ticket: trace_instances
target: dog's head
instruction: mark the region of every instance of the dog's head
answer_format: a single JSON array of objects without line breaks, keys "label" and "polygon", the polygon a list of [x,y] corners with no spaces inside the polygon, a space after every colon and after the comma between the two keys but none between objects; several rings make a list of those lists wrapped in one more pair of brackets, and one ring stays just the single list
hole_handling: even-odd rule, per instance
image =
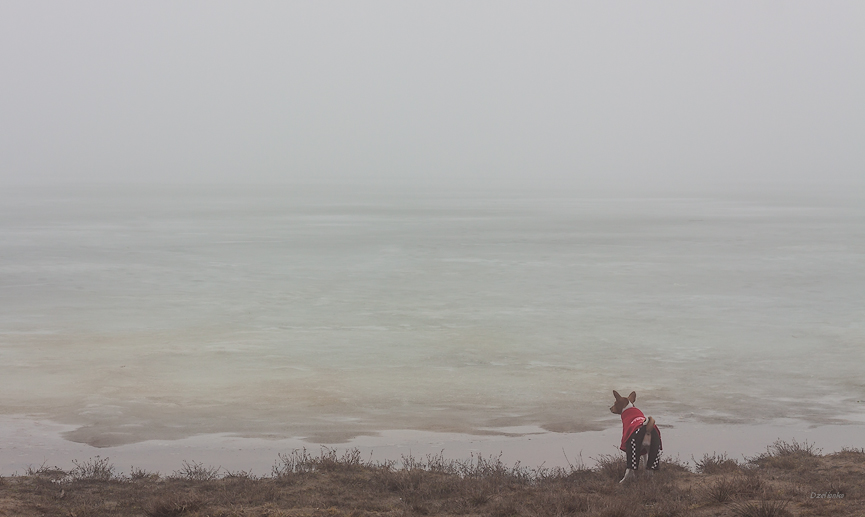
[{"label": "dog's head", "polygon": [[615,414],[621,414],[624,409],[630,404],[634,403],[636,399],[636,392],[632,391],[627,397],[622,397],[617,391],[613,390],[613,394],[615,398],[614,404],[610,407],[610,411]]}]

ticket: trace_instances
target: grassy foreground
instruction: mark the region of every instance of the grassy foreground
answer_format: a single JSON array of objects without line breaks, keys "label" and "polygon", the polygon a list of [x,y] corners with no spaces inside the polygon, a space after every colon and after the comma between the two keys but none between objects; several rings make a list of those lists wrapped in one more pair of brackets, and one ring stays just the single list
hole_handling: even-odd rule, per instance
[{"label": "grassy foreground", "polygon": [[615,517],[644,516],[732,516],[865,515],[865,449],[850,449],[824,455],[810,443],[777,441],[766,452],[741,462],[718,454],[695,459],[691,467],[675,461],[665,461],[655,477],[641,477],[625,486],[617,483],[624,470],[624,460],[616,456],[601,457],[594,468],[536,469],[504,465],[499,459],[474,457],[465,461],[451,461],[435,455],[420,459],[404,457],[401,462],[365,462],[356,450],[340,455],[326,448],[317,456],[302,450],[279,456],[269,477],[257,477],[244,472],[226,472],[196,463],[185,463],[181,470],[165,476],[132,468],[130,475],[118,476],[108,459],[96,458],[78,464],[69,472],[47,467],[31,468],[24,476],[0,477],[0,516],[67,516],[82,517],[115,515],[159,517],[182,516],[378,516],[431,515],[494,516],[537,515],[549,516],[592,515]]}]

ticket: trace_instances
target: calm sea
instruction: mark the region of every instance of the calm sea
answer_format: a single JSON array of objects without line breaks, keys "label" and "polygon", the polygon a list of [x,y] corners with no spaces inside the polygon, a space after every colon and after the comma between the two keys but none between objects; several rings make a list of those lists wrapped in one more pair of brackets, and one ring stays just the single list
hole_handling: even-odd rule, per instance
[{"label": "calm sea", "polygon": [[101,187],[66,189],[11,188],[0,194],[0,411],[77,425],[69,439],[101,446],[220,432],[250,436],[301,437],[329,444],[388,428],[475,432],[529,425],[562,432],[603,428],[609,421],[610,390],[635,391],[657,413],[700,422],[758,422],[783,417],[818,423],[864,422],[865,410],[865,204],[842,198],[779,195],[605,198],[565,192],[394,190],[284,187]]}]

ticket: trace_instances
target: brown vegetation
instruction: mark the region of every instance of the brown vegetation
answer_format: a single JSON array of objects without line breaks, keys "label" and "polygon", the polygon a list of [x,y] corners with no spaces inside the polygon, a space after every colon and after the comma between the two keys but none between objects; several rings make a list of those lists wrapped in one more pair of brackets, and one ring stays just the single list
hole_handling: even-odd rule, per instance
[{"label": "brown vegetation", "polygon": [[534,469],[504,465],[499,459],[474,457],[466,461],[446,461],[441,455],[420,459],[405,457],[400,463],[364,461],[357,450],[340,455],[326,448],[317,456],[301,450],[279,456],[270,476],[257,477],[245,472],[226,472],[192,462],[167,477],[133,468],[128,475],[118,475],[108,460],[99,457],[77,464],[70,472],[44,466],[28,470],[26,475],[0,478],[0,515],[93,517],[114,515],[158,517],[249,516],[381,516],[428,515],[493,516],[537,515],[550,516],[593,515],[611,517],[650,516],[715,516],[760,517],[814,515],[865,515],[865,450],[848,449],[824,456],[810,444],[778,441],[764,453],[740,462],[715,453],[694,461],[694,472],[677,461],[665,461],[658,473],[621,486],[617,483],[624,470],[624,459],[614,456],[601,457],[594,468]]}]

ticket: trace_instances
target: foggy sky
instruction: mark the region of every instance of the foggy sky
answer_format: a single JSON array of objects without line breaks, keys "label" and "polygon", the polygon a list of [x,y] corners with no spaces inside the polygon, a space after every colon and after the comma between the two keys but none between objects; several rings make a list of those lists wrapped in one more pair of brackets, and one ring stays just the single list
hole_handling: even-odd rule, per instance
[{"label": "foggy sky", "polygon": [[865,174],[865,2],[424,2],[6,2],[0,4],[0,177],[1,183],[154,182],[386,182],[414,184],[579,186],[585,184],[710,184],[728,182],[864,184]]}]

